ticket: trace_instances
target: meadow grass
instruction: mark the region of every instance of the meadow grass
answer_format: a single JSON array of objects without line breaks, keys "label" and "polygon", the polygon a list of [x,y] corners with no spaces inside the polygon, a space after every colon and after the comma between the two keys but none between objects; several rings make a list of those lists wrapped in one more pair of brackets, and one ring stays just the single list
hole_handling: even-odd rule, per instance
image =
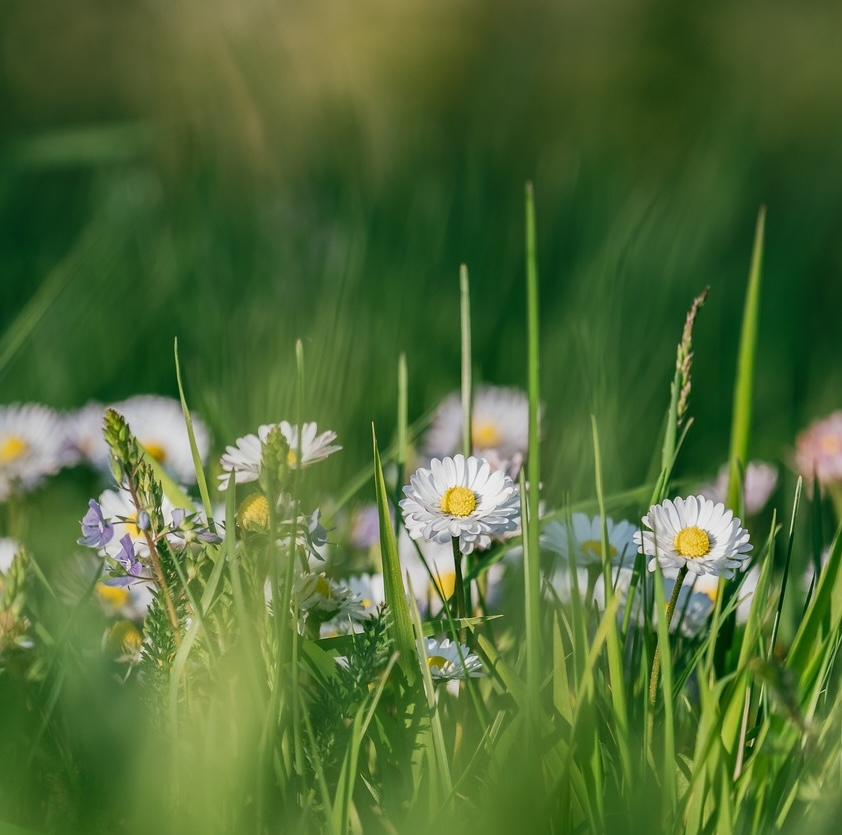
[{"label": "meadow grass", "polygon": [[[648,506],[691,492],[675,474],[686,442],[705,428],[693,422],[697,370],[712,361],[694,347],[693,332],[709,310],[694,302],[679,341],[672,384],[662,386],[662,425],[637,427],[639,474],[632,491],[606,491],[611,420],[595,410],[587,430],[568,440],[591,475],[577,502],[548,477],[542,435],[559,420],[542,412],[543,392],[560,371],[538,330],[552,325],[541,313],[535,199],[527,187],[524,256],[526,464],[501,463],[519,474],[519,530],[467,555],[463,581],[458,541],[454,591],[443,591],[442,569],[427,562],[432,599],[422,608],[400,543],[404,521],[395,504],[421,455],[432,402],[410,426],[414,366],[403,356],[382,357],[361,384],[372,389],[373,455],[353,452],[361,473],[342,476],[329,459],[305,470],[304,419],[316,405],[309,374],[324,375],[319,345],[297,344],[284,382],[266,380],[275,420],[287,415],[298,435],[262,435],[254,482],[217,491],[218,464],[203,466],[191,415],[191,374],[174,355],[173,373],[196,469],[199,499],[191,499],[142,446],[116,411],[105,414],[114,477],[131,493],[135,529],[148,548],[136,554],[155,591],[132,640],[95,602],[103,578],[132,569],[103,557],[73,579],[73,540],[51,541],[48,555],[31,529],[63,501],[102,489],[94,475],[62,473],[33,500],[15,491],[6,506],[5,532],[26,544],[3,575],[4,637],[1,683],[4,748],[0,819],[31,832],[428,832],[432,831],[665,832],[767,832],[826,826],[837,806],[825,790],[834,784],[840,758],[836,658],[842,626],[840,599],[842,536],[822,534],[821,487],[781,494],[780,513],[749,514],[740,488],[749,463],[760,303],[763,212],[759,217],[743,315],[730,434],[728,504],[750,521],[754,583],[748,615],[739,616],[746,571],[712,589],[702,628],[684,632],[692,596],[680,597],[687,569],[667,577],[659,562],[651,575],[639,554],[625,576],[612,563],[613,519],[625,515],[637,529]],[[451,304],[438,303],[453,345],[461,346],[461,398],[476,396],[476,294],[463,267]],[[7,366],[58,304],[78,266],[71,258],[12,323],[0,354]],[[360,601],[331,583],[377,565],[383,573],[383,605],[367,619],[352,613]],[[596,563],[577,565],[574,515],[584,505],[597,520]],[[350,510],[374,502],[379,541],[365,554],[352,542]],[[454,670],[481,664],[484,675],[440,682],[445,644],[425,642],[432,634],[455,641]],[[110,259],[112,213],[102,213],[92,249],[81,243],[74,259]],[[556,557],[541,534],[551,519],[564,521],[569,559]],[[215,428],[225,423],[219,404],[240,393],[232,380],[231,391],[199,398]],[[457,428],[457,449],[470,454],[478,443],[468,406]],[[334,544],[321,564],[322,532],[309,513],[326,507]],[[796,577],[828,545],[807,593]],[[496,606],[489,599],[494,566],[506,571]],[[382,391],[391,392],[391,421],[376,410]],[[174,522],[164,500],[198,515]],[[61,513],[81,518],[86,498]],[[319,406],[328,416],[337,403],[329,396]]]}]

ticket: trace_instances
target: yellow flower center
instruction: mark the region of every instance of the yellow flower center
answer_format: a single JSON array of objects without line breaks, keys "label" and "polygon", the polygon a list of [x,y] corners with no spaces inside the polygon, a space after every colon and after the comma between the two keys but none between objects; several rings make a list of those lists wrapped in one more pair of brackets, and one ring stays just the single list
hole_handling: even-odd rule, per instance
[{"label": "yellow flower center", "polygon": [[427,662],[430,669],[435,666],[439,668],[439,670],[443,670],[447,663],[447,659],[439,655],[428,656]]},{"label": "yellow flower center", "polygon": [[269,506],[267,498],[257,492],[246,497],[241,504],[237,514],[237,521],[241,528],[249,529],[260,528],[268,528],[269,522]]},{"label": "yellow flower center", "polygon": [[148,455],[160,464],[164,464],[166,457],[166,449],[159,444],[149,441],[151,442],[145,442],[141,444]]},{"label": "yellow flower center", "polygon": [[96,588],[96,593],[101,601],[115,608],[120,608],[128,601],[129,595],[128,589],[124,587],[117,587],[101,583],[97,583]]},{"label": "yellow flower center", "polygon": [[17,459],[23,455],[29,450],[30,446],[25,440],[17,436],[11,436],[3,440],[0,446],[0,463],[4,464],[9,463]]},{"label": "yellow flower center", "polygon": [[436,595],[435,589],[437,587],[442,597],[446,599],[450,598],[453,594],[455,590],[455,571],[440,572],[435,581],[430,582],[428,590],[430,598],[433,599]]},{"label": "yellow flower center", "polygon": [[674,545],[679,554],[684,557],[691,558],[697,558],[702,557],[708,554],[710,550],[710,540],[708,534],[701,529],[695,526],[691,526],[683,529],[677,534],[674,541]]},{"label": "yellow flower center", "polygon": [[821,438],[819,443],[823,453],[832,455],[842,452],[842,438],[835,435],[826,435]]},{"label": "yellow flower center", "polygon": [[472,436],[473,444],[479,448],[493,448],[498,447],[502,439],[501,434],[497,426],[489,422],[478,422],[474,421],[472,425]]},{"label": "yellow flower center", "polygon": [[333,596],[330,584],[326,578],[322,576],[319,576],[314,586],[313,591],[328,600],[333,599]]},{"label": "yellow flower center", "polygon": [[140,650],[143,640],[142,634],[132,622],[127,620],[121,620],[114,624],[109,631],[107,639],[107,645],[111,652],[116,653],[136,654]]},{"label": "yellow flower center", "polygon": [[462,486],[454,486],[446,490],[441,499],[440,507],[443,512],[458,517],[467,517],[473,512],[477,505],[475,494],[469,488]]},{"label": "yellow flower center", "polygon": [[[601,560],[602,556],[602,543],[598,540],[588,540],[580,543],[580,549],[583,555],[594,560]],[[608,546],[608,555],[610,559],[617,555],[617,551],[615,547],[609,543]]]},{"label": "yellow flower center", "polygon": [[141,539],[142,533],[137,524],[138,513],[135,512],[126,517],[126,532],[134,539]]},{"label": "yellow flower center", "polygon": [[289,449],[287,455],[287,459],[288,465],[292,468],[296,466],[298,462],[298,458],[297,453],[294,449]]}]

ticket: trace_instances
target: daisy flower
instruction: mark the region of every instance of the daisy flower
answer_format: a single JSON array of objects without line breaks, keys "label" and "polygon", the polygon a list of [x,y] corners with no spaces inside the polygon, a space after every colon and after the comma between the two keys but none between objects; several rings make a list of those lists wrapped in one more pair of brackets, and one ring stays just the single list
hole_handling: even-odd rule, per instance
[{"label": "daisy flower", "polygon": [[[540,541],[543,548],[557,554],[567,564],[570,560],[570,551],[572,546],[577,566],[602,565],[602,520],[600,516],[591,517],[583,513],[573,513],[570,528],[565,524],[556,520],[548,522],[542,531]],[[608,555],[612,564],[633,564],[637,550],[634,540],[635,527],[625,519],[616,523],[609,517],[606,521],[608,540]]]},{"label": "daisy flower", "polygon": [[64,428],[69,457],[73,465],[84,461],[110,474],[110,456],[109,449],[103,435],[103,423],[106,406],[98,402],[90,402],[82,408],[62,414],[61,418]]},{"label": "daisy flower", "polygon": [[302,616],[322,622],[336,618],[359,620],[363,615],[363,609],[359,595],[353,592],[347,587],[328,578],[322,573],[302,574],[295,583],[292,594],[292,598]]},{"label": "daisy flower", "polygon": [[443,544],[458,537],[461,554],[469,554],[476,548],[488,548],[492,537],[515,529],[520,511],[518,490],[511,478],[500,471],[491,472],[488,462],[472,456],[466,459],[460,454],[453,458],[433,459],[429,469],[421,468],[411,477],[409,485],[404,487],[405,498],[400,502],[407,531],[413,539],[421,538]]},{"label": "daisy flower", "polygon": [[[700,588],[698,583],[692,586],[687,584],[680,589],[672,619],[668,630],[674,634],[678,632],[685,638],[693,639],[699,636],[707,624],[709,617],[713,611],[715,603],[715,596]],[[676,578],[664,578],[664,591],[667,601],[672,596]],[[717,582],[717,578],[712,575],[707,575]],[[653,622],[657,623],[657,612]],[[699,580],[708,578],[701,576]]]},{"label": "daisy flower", "polygon": [[[760,513],[766,505],[778,482],[778,469],[772,465],[762,461],[750,461],[746,466],[742,485],[743,495],[743,506],[747,515],[754,515]],[[725,502],[730,475],[730,468],[727,462],[719,469],[716,481],[702,486],[699,490],[700,495],[714,502]]]},{"label": "daisy flower", "polygon": [[[111,407],[124,417],[134,435],[144,450],[181,484],[192,484],[196,482],[196,474],[182,407],[179,400],[155,395],[140,395],[128,399]],[[210,443],[208,431],[200,419],[191,413],[191,421],[198,450],[202,461],[206,460]]]},{"label": "daisy flower", "polygon": [[337,433],[329,430],[317,435],[317,425],[314,421],[303,424],[301,434],[299,451],[299,438],[298,427],[284,420],[277,424],[265,424],[260,426],[256,434],[248,434],[237,439],[234,445],[228,445],[220,460],[220,465],[223,471],[218,477],[220,491],[226,489],[232,472],[237,485],[259,480],[264,445],[273,427],[278,426],[289,446],[288,463],[291,468],[297,468],[300,450],[300,465],[302,469],[325,459],[331,454],[340,450],[341,446],[333,445]]},{"label": "daisy flower", "polygon": [[356,596],[362,609],[362,616],[369,617],[376,613],[381,604],[385,603],[385,596],[384,579],[382,574],[362,574],[348,577],[347,586],[351,593]]},{"label": "daisy flower", "polygon": [[96,583],[94,591],[95,596],[102,606],[105,613],[110,616],[118,616],[125,619],[135,621],[143,621],[153,600],[152,590],[149,583],[139,582],[124,586],[110,585],[105,582],[101,581]]},{"label": "daisy flower", "polygon": [[453,642],[449,638],[440,642],[434,638],[425,638],[419,656],[421,663],[426,663],[433,679],[442,681],[480,677],[484,675],[480,658],[469,650],[467,646]]},{"label": "daisy flower", "polygon": [[654,571],[657,563],[664,569],[685,567],[695,575],[712,574],[729,578],[734,576],[734,570],[742,568],[752,546],[747,532],[730,510],[701,496],[691,496],[651,506],[648,514],[641,521],[649,530],[635,531],[634,538],[640,552],[652,557],[648,564],[649,571]]},{"label": "daisy flower", "polygon": [[842,482],[842,411],[837,411],[825,418],[815,422],[796,438],[795,460],[796,468],[810,486],[815,475],[821,485],[825,486]]},{"label": "daisy flower", "polygon": [[51,409],[37,404],[13,404],[0,407],[0,502],[7,500],[15,490],[28,491],[39,485],[47,476],[55,473],[70,461],[62,422],[57,413]]},{"label": "daisy flower", "polygon": [[[493,469],[518,470],[528,447],[528,397],[521,391],[514,388],[505,388],[485,385],[478,388],[474,394],[471,420],[473,449],[474,454],[489,460]],[[438,407],[432,423],[425,437],[423,447],[427,455],[434,457],[452,456],[462,447],[462,411],[461,394],[457,392],[445,398]]]}]

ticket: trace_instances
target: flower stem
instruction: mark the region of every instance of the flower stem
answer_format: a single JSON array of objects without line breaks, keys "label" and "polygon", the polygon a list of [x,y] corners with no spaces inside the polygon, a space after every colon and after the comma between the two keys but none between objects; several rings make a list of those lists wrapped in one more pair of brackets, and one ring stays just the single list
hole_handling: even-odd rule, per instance
[{"label": "flower stem", "polygon": [[[148,548],[154,574],[163,596],[165,605],[173,634],[176,650],[180,649],[181,643],[180,627],[177,612],[162,567],[157,549],[156,538],[152,536],[148,530],[142,530]],[[132,502],[138,513],[143,509],[136,489],[131,479],[128,479],[128,487]]]},{"label": "flower stem", "polygon": [[[661,661],[661,645],[657,642],[653,661],[649,689],[649,698],[650,712],[649,719],[650,739],[652,724],[654,720],[654,708],[656,703]],[[666,632],[668,637],[672,617],[677,604],[679,593],[688,572],[686,564],[679,570],[667,608],[666,615]]]},{"label": "flower stem", "polygon": [[452,537],[452,544],[454,561],[455,583],[455,619],[464,618],[466,615],[466,603],[464,583],[462,573],[462,556],[459,545],[460,541],[458,537]]}]

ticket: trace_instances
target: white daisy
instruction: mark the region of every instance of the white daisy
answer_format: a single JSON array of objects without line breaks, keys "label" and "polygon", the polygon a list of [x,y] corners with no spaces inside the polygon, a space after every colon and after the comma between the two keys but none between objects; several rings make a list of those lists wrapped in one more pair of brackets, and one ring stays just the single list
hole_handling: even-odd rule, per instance
[{"label": "white daisy", "polygon": [[[754,515],[762,511],[776,487],[778,480],[778,469],[772,465],[762,461],[750,461],[746,467],[742,486],[743,492],[743,506],[747,515]],[[730,466],[725,462],[718,472],[716,481],[702,486],[699,490],[700,495],[714,502],[725,502],[730,475]]]},{"label": "white daisy", "polygon": [[358,599],[363,611],[363,616],[368,617],[375,614],[380,606],[385,602],[385,596],[384,579],[382,574],[361,574],[349,577],[347,583],[348,588]]},{"label": "white daisy", "polygon": [[[703,590],[692,585],[683,585],[679,592],[669,629],[671,633],[680,633],[683,637],[691,639],[698,637],[707,624],[715,604],[715,597]],[[675,579],[664,578],[664,592],[667,602],[671,597],[674,589]],[[657,612],[653,622],[657,624]]]},{"label": "white daisy", "polygon": [[70,461],[62,421],[54,410],[38,404],[13,404],[0,407],[0,502],[7,500],[14,491],[27,491],[39,485],[47,476],[55,473]]},{"label": "white daisy", "polygon": [[663,569],[687,567],[690,572],[697,575],[708,573],[731,578],[735,569],[742,568],[752,547],[748,533],[733,514],[720,503],[715,504],[702,496],[691,496],[651,506],[648,514],[641,520],[650,530],[635,531],[634,540],[642,553],[652,557],[647,568],[653,572],[658,562]]},{"label": "white daisy", "polygon": [[[478,388],[474,394],[472,413],[472,435],[473,451],[476,455],[487,458],[493,469],[518,470],[528,447],[528,397],[521,391],[514,388],[505,388],[485,385]],[[423,447],[427,455],[434,457],[451,456],[461,449],[462,439],[462,413],[461,394],[457,392],[446,397],[440,404],[424,440]]]},{"label": "white daisy", "polygon": [[428,665],[432,678],[436,680],[448,680],[480,677],[484,675],[480,658],[469,650],[467,646],[453,642],[449,638],[440,642],[433,638],[425,638],[419,652],[420,662]]},{"label": "white daisy", "polygon": [[300,453],[302,469],[325,459],[331,454],[340,450],[341,446],[332,443],[336,438],[336,433],[329,430],[317,435],[317,424],[313,422],[303,423],[299,448],[298,428],[285,421],[275,424],[264,424],[259,427],[257,434],[248,434],[237,439],[234,445],[228,445],[220,460],[220,466],[224,472],[218,476],[219,490],[226,490],[231,472],[233,472],[237,485],[259,480],[264,445],[273,427],[278,426],[289,446],[288,463],[294,470],[298,465],[298,458]]},{"label": "white daisy", "polygon": [[[196,483],[196,475],[181,403],[176,399],[153,395],[139,395],[116,404],[111,407],[124,417],[131,431],[148,454],[179,482],[185,484]],[[208,431],[203,423],[194,413],[190,415],[197,446],[202,462],[206,460],[210,443]],[[109,466],[106,458],[105,467]]]},{"label": "white daisy", "polygon": [[476,548],[487,548],[493,536],[515,529],[520,511],[519,492],[513,481],[501,471],[491,472],[488,462],[473,456],[467,459],[457,454],[454,458],[432,459],[430,469],[421,468],[411,477],[409,485],[404,487],[405,498],[400,502],[408,532],[413,539],[422,538],[444,544],[452,538],[458,538],[461,553],[468,554]]},{"label": "white daisy", "polygon": [[319,623],[337,618],[357,620],[363,617],[363,607],[360,601],[360,597],[347,587],[327,578],[323,573],[302,574],[294,584],[292,598],[302,617],[306,616],[307,620],[314,619]]},{"label": "white daisy", "polygon": [[[591,517],[583,513],[573,513],[571,519],[571,529],[565,524],[556,520],[549,521],[542,530],[540,540],[542,548],[558,554],[565,563],[569,562],[571,545],[575,551],[575,559],[577,566],[585,567],[602,562],[602,520],[600,516]],[[634,542],[635,527],[623,519],[616,523],[609,517],[606,521],[608,540],[608,555],[612,564],[633,566],[638,547]]]},{"label": "white daisy", "polygon": [[150,584],[145,582],[138,582],[123,586],[110,585],[103,582],[97,582],[94,590],[95,596],[103,608],[104,612],[110,616],[115,616],[134,621],[142,621],[145,617],[154,598]]},{"label": "white daisy", "polygon": [[90,402],[82,408],[62,414],[61,419],[63,423],[71,460],[75,464],[85,461],[110,474],[110,461],[108,447],[103,435],[103,422],[106,406],[98,402]]}]

